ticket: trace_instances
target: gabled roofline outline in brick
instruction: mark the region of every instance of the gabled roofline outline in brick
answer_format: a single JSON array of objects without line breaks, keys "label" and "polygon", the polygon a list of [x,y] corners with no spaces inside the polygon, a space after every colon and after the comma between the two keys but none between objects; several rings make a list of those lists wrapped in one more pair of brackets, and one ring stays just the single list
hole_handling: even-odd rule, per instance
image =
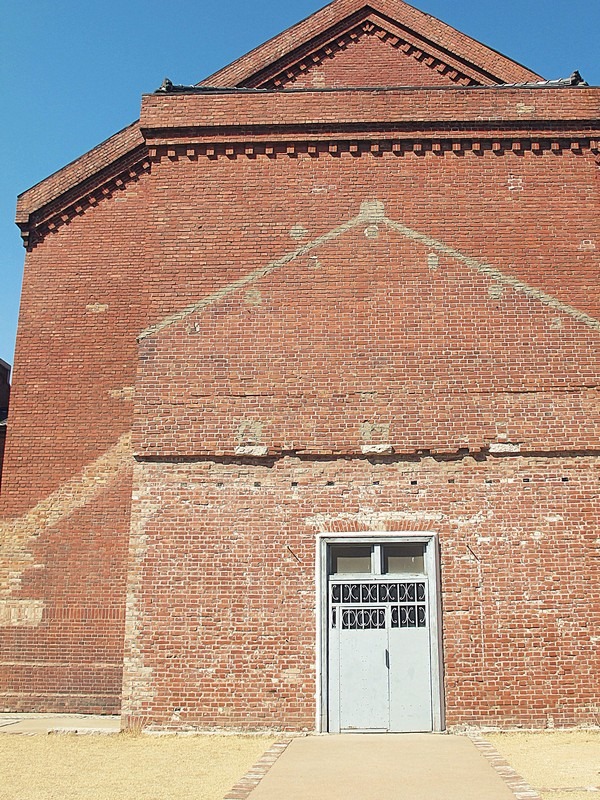
[{"label": "gabled roofline outline in brick", "polygon": [[199,300],[167,316],[142,331],[137,338],[138,343],[161,332],[165,329],[195,313],[212,306],[242,288],[278,270],[322,245],[361,225],[369,226],[381,224],[409,239],[416,241],[441,254],[453,258],[497,283],[511,288],[516,292],[538,301],[556,311],[561,312],[592,329],[600,332],[600,320],[561,301],[557,298],[512,276],[507,275],[497,268],[487,263],[477,260],[434,238],[388,218],[385,214],[385,205],[377,200],[366,200],[361,205],[358,215],[309,242],[254,270]]},{"label": "gabled roofline outline in brick", "polygon": [[486,75],[491,83],[520,83],[541,80],[540,76],[527,68],[430,15],[424,13],[400,0],[333,0],[333,2],[259,46],[235,61],[201,81],[199,85],[220,87],[245,86],[259,86],[274,78],[286,65],[293,65],[300,58],[324,45],[324,39],[341,33],[373,15],[386,20],[396,28],[419,41],[427,48],[463,63],[468,70],[476,70],[481,76]]},{"label": "gabled roofline outline in brick", "polygon": [[[427,75],[427,70],[448,76],[448,85],[458,85],[477,86],[490,82],[490,76],[464,64],[455,57],[442,52],[409,32],[373,13],[369,13],[365,18],[348,27],[349,19],[341,31],[330,30],[324,42],[313,42],[309,45],[297,48],[288,58],[282,59],[279,74],[264,80],[264,75],[252,79],[249,83],[257,88],[277,89],[292,88],[297,77],[310,74],[312,69],[358,43],[366,36],[375,36],[391,48],[398,51],[398,58],[414,58],[424,66],[423,75]],[[273,65],[271,65],[266,74],[273,74]],[[422,86],[426,85],[426,77]]]}]

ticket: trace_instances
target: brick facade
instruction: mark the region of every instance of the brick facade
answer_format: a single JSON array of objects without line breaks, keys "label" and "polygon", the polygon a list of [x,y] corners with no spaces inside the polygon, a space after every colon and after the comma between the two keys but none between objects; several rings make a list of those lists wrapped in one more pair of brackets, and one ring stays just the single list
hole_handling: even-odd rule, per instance
[{"label": "brick facade", "polygon": [[[153,727],[315,728],[316,540],[320,533],[436,533],[440,545],[446,724],[569,725],[592,723],[598,714],[598,477],[598,166],[597,88],[496,85],[539,77],[402,3],[376,2],[376,13],[348,0],[337,2],[205,81],[213,87],[265,87],[267,91],[181,91],[144,96],[140,121],[19,198],[18,217],[28,248],[2,496],[3,551],[0,566],[1,705],[20,710],[119,711],[133,724]],[[382,73],[391,89],[368,89]]]},{"label": "brick facade", "polygon": [[[273,463],[196,461],[192,463],[151,463],[137,466],[133,532],[135,611],[126,647],[125,713],[168,727],[209,726],[315,728],[315,534],[321,530],[414,531],[435,529],[441,535],[445,681],[447,723],[516,726],[576,725],[593,723],[597,696],[598,589],[590,566],[597,563],[598,466],[595,457],[511,457],[477,460],[470,456],[446,460],[433,458],[347,458],[319,460],[287,455]],[[561,578],[567,564],[571,580]]]}]

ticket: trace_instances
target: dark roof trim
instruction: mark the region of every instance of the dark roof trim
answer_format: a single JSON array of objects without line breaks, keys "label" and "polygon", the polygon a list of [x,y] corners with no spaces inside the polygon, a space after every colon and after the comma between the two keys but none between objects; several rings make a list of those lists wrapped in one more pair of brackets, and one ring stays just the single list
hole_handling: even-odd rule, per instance
[{"label": "dark roof trim", "polygon": [[515,84],[503,84],[468,86],[421,86],[417,87],[409,86],[331,87],[321,87],[278,89],[273,89],[238,87],[220,87],[200,85],[176,85],[166,77],[162,84],[153,94],[263,94],[268,93],[339,92],[363,90],[371,90],[375,91],[414,88],[436,89],[440,91],[474,89],[525,88],[559,88],[590,87],[582,77],[577,69],[568,78]]},{"label": "dark roof trim", "polygon": [[578,70],[576,70],[567,78],[563,78],[559,79],[534,82],[511,84],[500,84],[500,86],[509,86],[515,88],[544,87],[588,87],[589,85],[582,77]]}]

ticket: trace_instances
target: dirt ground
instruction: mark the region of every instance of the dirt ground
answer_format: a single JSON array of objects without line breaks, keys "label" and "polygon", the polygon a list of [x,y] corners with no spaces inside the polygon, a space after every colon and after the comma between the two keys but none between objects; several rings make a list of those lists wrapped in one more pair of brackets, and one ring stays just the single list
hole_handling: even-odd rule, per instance
[{"label": "dirt ground", "polygon": [[[117,735],[40,735],[0,735],[0,800],[191,800],[219,800],[277,739],[267,736],[152,736],[123,734]],[[485,734],[486,738],[545,800],[600,800],[600,730],[526,733],[520,732]]]},{"label": "dirt ground", "polygon": [[532,733],[516,732],[485,734],[486,738],[521,776],[546,800],[600,800],[600,730],[576,731],[545,731]]},{"label": "dirt ground", "polygon": [[187,736],[80,735],[67,734],[63,735],[0,735],[0,800],[191,800],[220,800],[276,739],[265,736]]}]

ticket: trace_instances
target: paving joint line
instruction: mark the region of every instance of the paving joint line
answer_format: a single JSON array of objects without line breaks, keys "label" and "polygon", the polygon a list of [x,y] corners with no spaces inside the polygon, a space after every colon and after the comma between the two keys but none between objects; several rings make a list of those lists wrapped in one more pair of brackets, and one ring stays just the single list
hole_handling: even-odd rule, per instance
[{"label": "paving joint line", "polygon": [[577,793],[589,792],[591,793],[596,792],[600,792],[600,786],[586,786],[584,787],[544,787],[539,790],[543,793],[551,793],[555,792],[564,793],[572,793],[579,792]]},{"label": "paving joint line", "polygon": [[255,763],[246,773],[228,792],[223,798],[223,800],[246,800],[252,792],[258,785],[287,748],[295,737],[291,736],[276,741]]},{"label": "paving joint line", "polygon": [[543,800],[540,794],[530,786],[530,784],[518,773],[514,769],[491,743],[486,740],[482,735],[474,733],[467,733],[468,737],[479,751],[483,755],[514,795],[517,800]]}]

